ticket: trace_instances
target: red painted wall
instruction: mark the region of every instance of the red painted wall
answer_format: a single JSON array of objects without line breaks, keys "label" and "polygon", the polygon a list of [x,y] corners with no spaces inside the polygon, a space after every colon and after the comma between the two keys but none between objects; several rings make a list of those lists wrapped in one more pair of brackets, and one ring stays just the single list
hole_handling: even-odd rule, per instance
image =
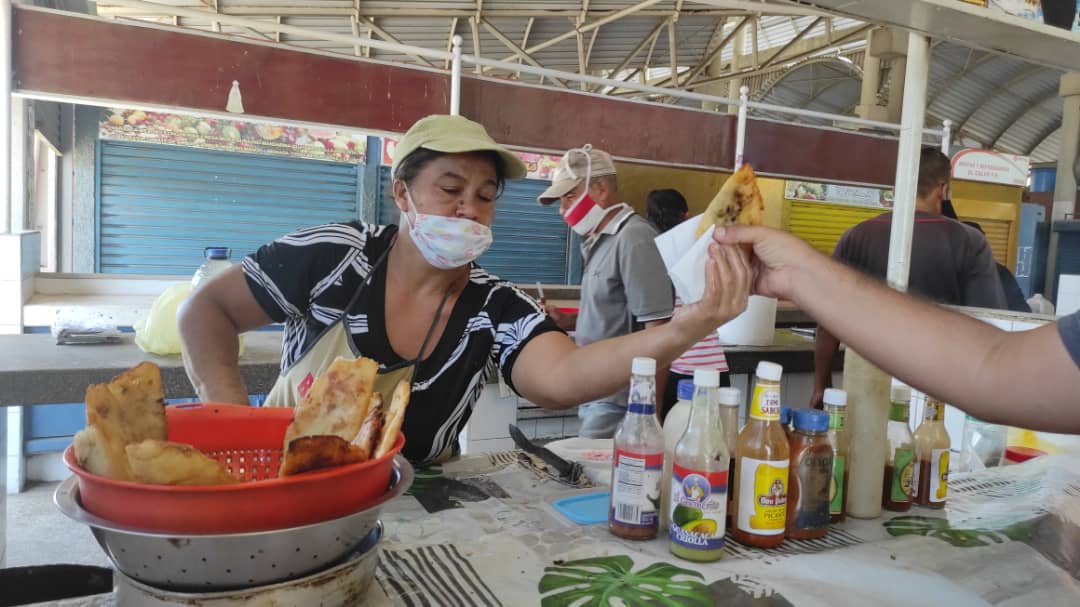
[{"label": "red painted wall", "polygon": [[[372,63],[136,25],[16,8],[13,33],[15,89],[198,110],[224,111],[232,81],[239,80],[246,112],[250,115],[339,125],[366,130],[400,132],[425,115],[449,110],[449,76],[445,73]],[[558,90],[521,86],[495,80],[466,77],[462,83],[462,113],[484,124],[499,142],[529,148],[561,150],[588,142],[619,157],[644,161],[706,166],[730,170],[733,164],[735,125],[731,116]],[[759,172],[824,180],[893,184],[897,142],[854,134],[760,121],[748,122],[746,156]]]}]

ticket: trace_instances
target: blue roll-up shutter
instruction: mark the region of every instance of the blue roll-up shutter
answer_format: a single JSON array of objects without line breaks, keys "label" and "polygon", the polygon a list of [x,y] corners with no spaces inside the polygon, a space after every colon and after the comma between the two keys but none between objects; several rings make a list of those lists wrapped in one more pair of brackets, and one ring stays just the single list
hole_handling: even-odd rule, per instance
[{"label": "blue roll-up shutter", "polygon": [[[521,283],[543,282],[550,284],[571,284],[568,258],[569,228],[555,209],[537,204],[537,196],[551,184],[543,180],[524,179],[507,182],[504,191],[498,200],[493,227],[494,241],[492,247],[477,261],[485,270],[505,280]],[[381,224],[397,223],[399,212],[391,197],[389,166],[380,168],[380,203],[378,219]]]},{"label": "blue roll-up shutter", "polygon": [[102,140],[98,156],[98,248],[97,271],[105,273],[190,275],[203,261],[203,249],[208,246],[231,246],[235,261],[258,247],[300,227],[359,219],[361,166],[354,164],[197,149],[176,146]]}]

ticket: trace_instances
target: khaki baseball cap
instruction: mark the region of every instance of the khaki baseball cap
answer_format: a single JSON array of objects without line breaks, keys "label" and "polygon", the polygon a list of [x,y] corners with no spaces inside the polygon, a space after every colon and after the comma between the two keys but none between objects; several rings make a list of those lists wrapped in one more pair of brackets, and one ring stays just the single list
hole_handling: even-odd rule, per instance
[{"label": "khaki baseball cap", "polygon": [[563,156],[552,178],[551,186],[538,196],[538,201],[543,205],[548,205],[556,201],[584,180],[587,173],[592,177],[617,174],[612,157],[607,152],[592,148],[589,144],[583,147],[570,150]]},{"label": "khaki baseball cap", "polygon": [[430,115],[413,124],[396,146],[393,153],[392,174],[396,174],[399,163],[410,154],[421,147],[442,153],[462,153],[484,151],[495,152],[502,159],[507,179],[519,179],[526,176],[527,170],[523,162],[515,155],[495,142],[486,131],[482,125],[461,116],[449,115]]}]

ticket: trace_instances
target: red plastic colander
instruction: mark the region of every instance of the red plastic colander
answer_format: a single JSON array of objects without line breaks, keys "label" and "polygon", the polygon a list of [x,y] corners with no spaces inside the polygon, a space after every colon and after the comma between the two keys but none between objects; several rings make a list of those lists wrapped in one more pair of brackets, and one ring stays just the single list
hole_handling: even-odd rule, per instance
[{"label": "red plastic colander", "polygon": [[234,533],[279,529],[321,522],[357,512],[387,492],[394,457],[404,446],[404,436],[400,435],[393,449],[381,458],[283,478],[277,478],[285,432],[293,416],[293,409],[234,405],[187,404],[166,407],[169,440],[189,444],[222,463],[234,477],[247,482],[214,486],[187,486],[153,485],[113,480],[89,473],[78,465],[71,446],[64,453],[65,464],[78,476],[80,501],[87,511],[108,521],[148,531],[191,534]]}]

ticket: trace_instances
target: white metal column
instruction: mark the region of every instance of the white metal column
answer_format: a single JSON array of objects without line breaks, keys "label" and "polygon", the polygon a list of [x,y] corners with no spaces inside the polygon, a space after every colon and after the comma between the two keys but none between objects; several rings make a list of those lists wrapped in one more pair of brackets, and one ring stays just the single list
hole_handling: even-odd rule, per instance
[{"label": "white metal column", "polygon": [[893,214],[891,228],[887,280],[892,287],[905,292],[908,282],[920,153],[925,115],[926,98],[930,55],[929,41],[925,36],[909,34],[903,104],[900,130]]},{"label": "white metal column", "polygon": [[452,39],[451,81],[450,102],[450,115],[460,115],[460,102],[462,67],[462,46],[463,40],[461,36],[455,35]]},{"label": "white metal column", "polygon": [[7,233],[11,231],[11,153],[12,149],[11,128],[12,41],[12,5],[10,0],[0,0],[0,118],[0,175],[0,233]]},{"label": "white metal column", "polygon": [[741,167],[744,162],[744,152],[748,104],[748,97],[749,89],[746,85],[739,88],[739,100],[737,118],[737,127],[735,147],[735,157],[734,168],[737,169]]}]

